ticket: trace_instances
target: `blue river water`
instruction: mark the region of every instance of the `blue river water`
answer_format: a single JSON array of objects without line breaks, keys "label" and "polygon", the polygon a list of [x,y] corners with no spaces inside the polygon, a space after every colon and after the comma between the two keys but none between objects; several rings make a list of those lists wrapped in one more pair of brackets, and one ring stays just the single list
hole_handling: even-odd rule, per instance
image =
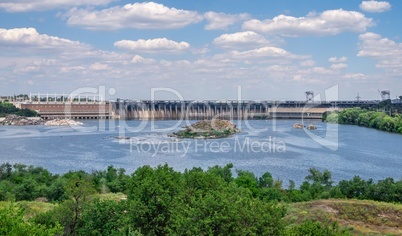
[{"label": "blue river water", "polygon": [[259,176],[266,172],[271,172],[275,178],[283,179],[285,186],[289,179],[301,184],[311,167],[330,170],[335,181],[351,178],[355,175],[376,180],[392,177],[396,179],[402,179],[402,135],[389,133],[357,126],[325,124],[320,121],[313,121],[318,130],[292,129],[293,120],[270,120],[234,121],[242,132],[228,138],[207,140],[192,139],[178,140],[167,135],[182,128],[187,122],[167,121],[141,121],[135,120],[127,121],[111,120],[109,121],[84,121],[84,125],[75,127],[49,126],[0,126],[0,163],[21,163],[43,167],[54,173],[64,173],[70,170],[103,170],[109,165],[125,168],[129,174],[144,165],[156,166],[165,163],[179,171],[196,167],[207,168],[212,166],[233,163],[235,169],[248,170]]}]

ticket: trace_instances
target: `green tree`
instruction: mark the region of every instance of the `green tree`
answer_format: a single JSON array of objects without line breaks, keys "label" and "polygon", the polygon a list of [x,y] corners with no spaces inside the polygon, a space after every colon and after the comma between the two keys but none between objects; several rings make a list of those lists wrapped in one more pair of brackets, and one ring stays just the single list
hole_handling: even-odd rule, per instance
[{"label": "green tree", "polygon": [[208,172],[212,173],[221,177],[228,183],[232,181],[233,181],[232,173],[231,169],[233,168],[233,164],[231,162],[224,167],[216,166],[208,168]]},{"label": "green tree", "polygon": [[261,188],[269,188],[273,187],[274,180],[271,173],[267,172],[266,172],[259,178],[258,185]]},{"label": "green tree", "polygon": [[203,196],[199,195],[186,200],[187,204],[183,205],[181,201],[175,202],[176,206],[172,213],[169,233],[173,234],[182,235],[280,235],[283,230],[283,225],[282,218],[285,213],[285,208],[274,203],[265,203],[257,198],[253,198],[249,190],[238,186],[233,183],[221,191],[210,191]]},{"label": "green tree", "polygon": [[36,181],[30,178],[26,178],[28,179],[24,179],[20,184],[15,187],[14,191],[15,197],[17,201],[26,200],[30,201],[34,200],[37,196],[36,188],[37,184]]},{"label": "green tree", "polygon": [[128,211],[135,209],[130,209],[125,201],[105,200],[94,199],[86,205],[83,210],[81,219],[81,223],[78,230],[77,229],[79,235],[128,235],[136,232],[130,228]]},{"label": "green tree", "polygon": [[322,172],[314,168],[310,168],[309,171],[310,174],[305,177],[306,180],[311,181],[314,183],[317,183],[322,185],[326,187],[326,188],[330,188],[331,187],[333,183],[332,179],[332,175],[330,171],[327,170],[327,169]]},{"label": "green tree", "polygon": [[48,227],[24,220],[24,209],[21,207],[10,202],[9,206],[6,206],[0,209],[0,235],[18,236],[25,235],[41,235],[45,236],[47,235],[51,236],[56,235],[61,233],[61,226],[57,225],[53,227]]},{"label": "green tree", "polygon": [[253,173],[249,171],[237,170],[237,175],[239,176],[235,179],[235,183],[239,186],[249,189],[252,192],[253,196],[257,196],[259,192],[257,179]]},{"label": "green tree", "polygon": [[166,164],[153,169],[147,165],[138,169],[133,173],[128,183],[127,198],[130,202],[130,208],[135,210],[131,212],[132,229],[141,229],[141,232],[147,235],[166,235],[168,226],[170,220],[172,208],[172,202],[177,195],[182,191],[182,183],[181,174],[175,171]]},{"label": "green tree", "polygon": [[372,185],[372,180],[366,181],[362,179],[358,176],[354,176],[351,180],[347,181],[348,180],[344,180],[340,181],[338,185],[340,190],[342,194],[348,198],[357,198],[362,199],[366,198],[371,185]]}]

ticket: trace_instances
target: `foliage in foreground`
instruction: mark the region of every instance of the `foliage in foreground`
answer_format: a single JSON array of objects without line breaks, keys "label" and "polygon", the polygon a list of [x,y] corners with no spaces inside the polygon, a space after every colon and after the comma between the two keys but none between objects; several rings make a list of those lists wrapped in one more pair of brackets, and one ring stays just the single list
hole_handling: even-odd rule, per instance
[{"label": "foliage in foreground", "polygon": [[3,208],[0,208],[0,235],[20,236],[23,235],[40,235],[44,236],[49,235],[49,236],[58,234],[62,232],[62,227],[57,223],[51,227],[38,224],[28,221],[24,220],[24,209],[20,206],[11,202],[8,206],[3,206]]},{"label": "foliage in foreground", "polygon": [[[47,230],[62,226],[64,235],[207,235],[307,235],[348,235],[348,232],[335,226],[312,222],[301,222],[289,227],[283,219],[286,214],[286,205],[282,202],[297,202],[330,198],[347,198],[370,199],[391,202],[402,202],[402,180],[398,181],[389,178],[376,182],[362,179],[357,176],[350,180],[344,180],[334,186],[331,173],[327,170],[321,171],[311,168],[302,185],[297,190],[292,182],[289,189],[283,189],[281,180],[274,180],[273,176],[268,172],[259,177],[248,171],[237,170],[237,177],[232,176],[232,163],[223,167],[215,166],[205,171],[199,168],[178,172],[166,165],[153,168],[146,166],[139,168],[131,175],[126,175],[124,169],[119,169],[109,166],[106,170],[89,173],[82,171],[71,171],[61,176],[52,174],[43,168],[19,164],[11,165],[7,163],[0,166],[0,200],[33,200],[38,198],[59,203],[55,208],[32,217],[32,225],[45,225]],[[98,199],[96,193],[121,192],[127,194],[127,199],[116,200]]]}]

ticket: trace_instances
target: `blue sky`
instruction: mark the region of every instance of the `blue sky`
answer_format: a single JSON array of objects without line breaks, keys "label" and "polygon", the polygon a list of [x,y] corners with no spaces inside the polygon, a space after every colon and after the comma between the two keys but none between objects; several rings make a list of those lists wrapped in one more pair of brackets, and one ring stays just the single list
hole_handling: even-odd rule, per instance
[{"label": "blue sky", "polygon": [[[303,100],[305,91],[314,91],[317,95],[338,84],[340,100],[352,100],[359,94],[364,99],[379,99],[378,90],[391,90],[391,98],[402,95],[402,32],[401,1],[361,1],[343,0],[331,1],[313,0],[255,1],[235,0],[185,0],[170,0],[147,2],[108,0],[38,0],[34,1],[18,0],[0,0],[0,95],[10,95],[24,93],[67,93],[84,88],[113,88],[116,92],[111,98],[151,99],[151,88],[171,88],[187,100],[222,99],[236,99],[240,85],[243,99],[280,100]],[[174,95],[167,92],[157,94],[158,99],[173,99]]]}]

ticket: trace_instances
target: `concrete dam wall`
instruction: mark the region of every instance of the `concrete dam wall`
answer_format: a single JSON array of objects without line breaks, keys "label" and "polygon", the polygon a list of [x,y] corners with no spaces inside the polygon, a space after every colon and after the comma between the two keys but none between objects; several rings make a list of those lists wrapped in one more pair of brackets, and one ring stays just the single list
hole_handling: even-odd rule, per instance
[{"label": "concrete dam wall", "polygon": [[139,101],[119,100],[115,102],[99,102],[95,101],[91,102],[86,101],[74,102],[63,101],[45,102],[28,102],[17,104],[19,108],[25,108],[34,110],[38,112],[42,118],[47,119],[63,118],[82,119],[151,119],[168,120],[191,119],[196,120],[217,118],[224,119],[269,119],[273,118],[284,119],[321,119],[324,112],[365,105],[366,106],[376,106],[377,102],[365,102],[367,103],[349,101],[319,102],[284,101],[285,102],[271,101],[263,101],[259,102],[253,101],[201,101]]},{"label": "concrete dam wall", "polygon": [[188,119],[192,119],[196,120],[217,118],[224,119],[268,119],[272,118],[293,119],[305,118],[306,119],[321,119],[323,113],[329,110],[335,110],[323,107],[319,104],[294,104],[290,105],[259,102],[187,102],[183,101],[179,102],[164,102],[160,101],[156,102],[138,101],[140,102],[119,102],[115,103],[113,109],[118,119],[165,119],[169,120]]}]

